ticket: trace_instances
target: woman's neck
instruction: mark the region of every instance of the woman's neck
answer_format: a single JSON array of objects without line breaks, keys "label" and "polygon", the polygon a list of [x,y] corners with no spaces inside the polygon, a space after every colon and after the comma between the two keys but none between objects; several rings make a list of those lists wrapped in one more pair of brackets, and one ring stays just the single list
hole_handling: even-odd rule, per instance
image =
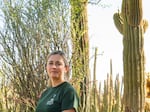
[{"label": "woman's neck", "polygon": [[55,87],[63,83],[64,82],[66,81],[64,80],[52,80],[52,87]]}]

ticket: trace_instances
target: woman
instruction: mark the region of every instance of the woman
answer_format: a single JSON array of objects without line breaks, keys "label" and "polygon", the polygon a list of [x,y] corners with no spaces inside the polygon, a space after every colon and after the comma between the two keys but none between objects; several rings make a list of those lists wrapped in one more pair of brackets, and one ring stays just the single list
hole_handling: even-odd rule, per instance
[{"label": "woman", "polygon": [[79,99],[77,94],[75,90],[71,84],[66,81],[65,80],[65,74],[68,73],[69,69],[69,64],[68,66],[67,60],[64,53],[61,51],[54,51],[56,52],[52,52],[48,57],[46,67],[47,72],[52,85],[52,87],[48,87],[42,94],[39,100],[37,105],[36,112],[77,112],[78,107],[79,103]]}]

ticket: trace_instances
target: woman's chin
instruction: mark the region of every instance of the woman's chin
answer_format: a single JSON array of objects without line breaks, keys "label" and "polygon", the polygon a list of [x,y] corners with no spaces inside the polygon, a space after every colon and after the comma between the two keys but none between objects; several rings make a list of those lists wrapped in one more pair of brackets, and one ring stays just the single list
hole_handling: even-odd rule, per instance
[{"label": "woman's chin", "polygon": [[52,75],[51,78],[54,79],[59,79],[59,75]]}]

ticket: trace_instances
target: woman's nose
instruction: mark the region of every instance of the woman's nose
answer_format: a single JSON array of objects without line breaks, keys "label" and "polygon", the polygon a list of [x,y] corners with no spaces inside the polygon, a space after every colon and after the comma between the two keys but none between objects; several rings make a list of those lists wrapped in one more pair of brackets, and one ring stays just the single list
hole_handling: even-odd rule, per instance
[{"label": "woman's nose", "polygon": [[50,67],[55,68],[58,66],[56,64],[51,64],[53,65]]}]

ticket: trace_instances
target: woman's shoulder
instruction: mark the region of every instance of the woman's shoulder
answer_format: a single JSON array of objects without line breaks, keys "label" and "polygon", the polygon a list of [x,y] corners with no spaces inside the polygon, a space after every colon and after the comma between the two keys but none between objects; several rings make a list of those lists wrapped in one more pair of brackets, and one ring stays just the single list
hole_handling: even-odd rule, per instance
[{"label": "woman's shoulder", "polygon": [[65,91],[76,91],[76,90],[72,84],[68,82],[65,82],[65,87],[64,85]]},{"label": "woman's shoulder", "polygon": [[65,83],[64,81],[64,85],[69,88],[74,88],[72,84],[66,81]]}]

